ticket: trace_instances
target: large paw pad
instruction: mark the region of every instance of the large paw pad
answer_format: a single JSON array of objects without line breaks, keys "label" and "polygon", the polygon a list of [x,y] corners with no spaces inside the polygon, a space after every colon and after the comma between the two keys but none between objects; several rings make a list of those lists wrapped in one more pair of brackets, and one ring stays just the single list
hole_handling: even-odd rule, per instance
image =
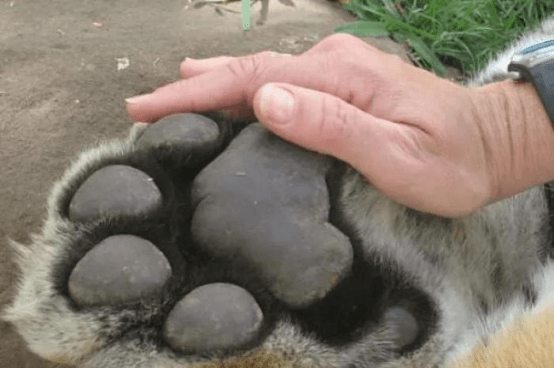
[{"label": "large paw pad", "polygon": [[329,194],[325,179],[331,165],[329,158],[305,151],[285,143],[258,126],[251,126],[235,139],[225,151],[201,172],[194,182],[193,199],[196,209],[192,222],[192,230],[196,241],[214,254],[222,256],[240,256],[257,266],[265,277],[274,295],[291,307],[305,307],[321,299],[341,281],[350,270],[353,258],[353,250],[348,238],[328,222],[330,206]]}]

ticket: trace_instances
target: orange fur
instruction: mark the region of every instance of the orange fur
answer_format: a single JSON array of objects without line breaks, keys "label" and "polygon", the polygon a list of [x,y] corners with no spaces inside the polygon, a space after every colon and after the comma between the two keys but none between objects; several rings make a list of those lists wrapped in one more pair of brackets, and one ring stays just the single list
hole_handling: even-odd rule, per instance
[{"label": "orange fur", "polygon": [[514,325],[507,327],[491,337],[486,345],[482,345],[475,349],[472,355],[464,361],[457,364],[454,368],[543,368],[554,367],[554,304],[547,309],[539,313],[529,313],[521,316]]}]

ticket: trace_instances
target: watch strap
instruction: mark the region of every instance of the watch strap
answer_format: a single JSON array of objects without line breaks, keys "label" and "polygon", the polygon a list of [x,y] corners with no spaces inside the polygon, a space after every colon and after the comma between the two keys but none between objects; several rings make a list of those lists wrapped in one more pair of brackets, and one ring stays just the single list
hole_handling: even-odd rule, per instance
[{"label": "watch strap", "polygon": [[554,123],[554,60],[528,67],[525,65],[513,62],[508,65],[508,71],[513,72],[518,72],[521,79],[530,82],[534,87],[538,94],[551,122]]},{"label": "watch strap", "polygon": [[[547,202],[549,223],[550,239],[553,239],[554,233],[554,182],[549,182],[544,185],[544,191]],[[554,252],[554,239],[551,244],[552,245],[552,249]]]}]

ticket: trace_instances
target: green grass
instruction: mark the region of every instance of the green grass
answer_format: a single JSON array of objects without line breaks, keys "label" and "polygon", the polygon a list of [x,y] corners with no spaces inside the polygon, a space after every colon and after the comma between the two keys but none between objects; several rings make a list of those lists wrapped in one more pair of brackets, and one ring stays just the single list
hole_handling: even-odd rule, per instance
[{"label": "green grass", "polygon": [[343,6],[358,17],[360,21],[337,28],[336,32],[346,32],[361,36],[391,35],[398,42],[407,42],[424,66],[435,71],[438,75],[445,76],[445,65],[451,65],[459,68],[468,73],[472,73],[482,68],[493,55],[507,46],[526,30],[535,28],[541,20],[554,13],[554,0],[395,0],[354,0],[349,4]]}]

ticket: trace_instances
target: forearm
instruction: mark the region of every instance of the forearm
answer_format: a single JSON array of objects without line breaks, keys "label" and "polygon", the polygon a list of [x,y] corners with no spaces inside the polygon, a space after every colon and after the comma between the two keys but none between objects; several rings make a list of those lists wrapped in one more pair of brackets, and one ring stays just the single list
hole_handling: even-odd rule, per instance
[{"label": "forearm", "polygon": [[485,139],[489,142],[487,146],[492,158],[491,169],[495,176],[492,180],[495,184],[491,197],[491,201],[499,200],[518,193],[528,188],[554,180],[554,129],[534,88],[528,83],[507,80],[475,89],[475,108]]}]

